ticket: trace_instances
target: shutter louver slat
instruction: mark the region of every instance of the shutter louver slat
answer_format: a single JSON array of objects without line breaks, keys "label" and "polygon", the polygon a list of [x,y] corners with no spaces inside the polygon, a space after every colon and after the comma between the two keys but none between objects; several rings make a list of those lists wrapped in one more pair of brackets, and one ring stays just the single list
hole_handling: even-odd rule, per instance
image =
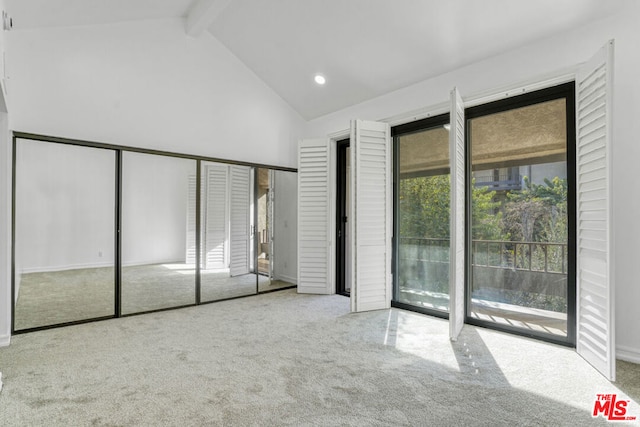
[{"label": "shutter louver slat", "polygon": [[353,238],[351,291],[352,311],[357,312],[389,308],[391,299],[391,244],[391,149],[390,130],[388,124],[356,120],[352,122],[351,145],[351,167],[353,179],[351,229]]},{"label": "shutter louver slat", "polygon": [[205,223],[204,230],[205,234],[204,243],[205,256],[204,257],[205,269],[221,269],[227,267],[227,251],[226,247],[227,239],[227,199],[228,177],[228,165],[207,165],[205,168],[206,184]]},{"label": "shutter louver slat", "polygon": [[609,42],[591,61],[584,65],[576,78],[576,107],[577,219],[577,290],[578,294],[577,317],[577,352],[610,380],[615,380],[615,355],[613,301],[613,286],[611,260],[611,179],[610,120],[612,77],[613,42]]},{"label": "shutter louver slat", "polygon": [[196,214],[195,210],[196,204],[196,175],[189,175],[187,184],[188,188],[187,201],[187,213],[186,236],[186,253],[185,260],[186,264],[194,265],[196,261]]},{"label": "shutter louver slat", "polygon": [[250,197],[250,168],[246,166],[235,165],[231,165],[229,173],[230,177],[230,196],[229,194],[230,205],[230,276],[237,276],[249,273],[249,243],[250,237],[249,233]]},{"label": "shutter louver slat", "polygon": [[329,232],[330,202],[329,179],[330,157],[329,144],[328,140],[306,140],[300,142],[298,156],[298,293],[328,294],[332,292],[329,257],[330,243]]}]

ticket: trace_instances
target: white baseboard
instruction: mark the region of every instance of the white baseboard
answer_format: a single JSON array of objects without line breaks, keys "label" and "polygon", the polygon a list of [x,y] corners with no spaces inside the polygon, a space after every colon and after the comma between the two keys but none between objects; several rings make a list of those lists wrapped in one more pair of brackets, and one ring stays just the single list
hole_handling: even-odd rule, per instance
[{"label": "white baseboard", "polygon": [[96,263],[74,264],[59,266],[49,267],[35,267],[23,268],[21,271],[22,274],[34,273],[53,272],[72,270],[85,269],[92,268],[113,267],[115,262],[102,262],[100,263]]},{"label": "white baseboard", "polygon": [[[141,261],[127,262],[123,262],[122,266],[125,267],[143,266],[148,265],[172,264],[185,264],[185,261],[181,260],[176,261],[174,258],[170,260],[159,260]],[[191,264],[193,267],[195,270],[195,265]]]},{"label": "white baseboard", "polygon": [[3,335],[1,336],[0,337],[0,347],[5,347],[10,345],[11,336],[9,335]]},{"label": "white baseboard", "polygon": [[294,277],[289,276],[285,275],[278,275],[274,274],[274,279],[284,281],[292,284],[293,285],[297,285],[297,279]]},{"label": "white baseboard", "polygon": [[623,346],[617,346],[616,351],[616,358],[625,361],[640,364],[640,349],[634,349],[629,347]]},{"label": "white baseboard", "polygon": [[[23,268],[21,271],[22,274],[34,273],[53,272],[73,270],[95,268],[114,267],[114,261],[109,262],[77,264],[73,264],[61,266],[49,267],[35,267]],[[182,264],[184,261],[168,260],[154,260],[152,261],[138,261],[123,263],[122,266],[125,267],[159,264]],[[16,271],[20,271],[18,268]]]}]

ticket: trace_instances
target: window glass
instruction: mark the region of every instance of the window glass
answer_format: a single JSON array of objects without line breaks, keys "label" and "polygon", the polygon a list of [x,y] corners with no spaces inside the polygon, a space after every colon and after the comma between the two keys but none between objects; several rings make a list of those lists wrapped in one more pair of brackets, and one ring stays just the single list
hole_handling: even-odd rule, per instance
[{"label": "window glass", "polygon": [[471,256],[470,317],[485,321],[552,335],[567,336],[568,262],[568,204],[566,99],[553,100],[470,119],[468,124],[472,173],[471,188]]},{"label": "window glass", "polygon": [[418,307],[448,312],[449,300],[450,193],[449,156],[449,136],[447,127],[439,126],[397,137],[399,174],[397,201],[397,216],[399,235],[397,241],[397,301]]}]

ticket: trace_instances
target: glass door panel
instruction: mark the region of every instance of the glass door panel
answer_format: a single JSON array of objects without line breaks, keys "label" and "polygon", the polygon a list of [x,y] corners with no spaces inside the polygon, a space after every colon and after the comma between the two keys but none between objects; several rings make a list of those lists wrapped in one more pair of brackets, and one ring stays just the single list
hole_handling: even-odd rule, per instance
[{"label": "glass door panel", "polygon": [[121,305],[122,315],[195,304],[195,224],[196,206],[195,193],[196,161],[173,157],[126,152],[123,155],[122,184],[122,242]]},{"label": "glass door panel", "polygon": [[115,169],[115,151],[109,150],[19,139],[16,144],[15,238],[14,327],[16,331],[104,317],[115,316]]},{"label": "glass door panel", "polygon": [[448,312],[449,302],[450,192],[449,157],[449,140],[448,125],[441,125],[416,132],[397,136],[399,173],[397,209],[398,234],[397,243],[397,278],[396,297],[398,302],[426,309]]},{"label": "glass door panel", "polygon": [[539,333],[567,337],[567,325],[569,253],[568,241],[567,119],[566,99],[562,98],[473,118],[469,122],[472,173],[470,318]]}]

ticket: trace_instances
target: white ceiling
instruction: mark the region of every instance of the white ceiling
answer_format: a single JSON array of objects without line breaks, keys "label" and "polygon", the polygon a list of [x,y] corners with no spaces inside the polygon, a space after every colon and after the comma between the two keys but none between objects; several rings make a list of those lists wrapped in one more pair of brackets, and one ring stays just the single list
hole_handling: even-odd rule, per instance
[{"label": "white ceiling", "polygon": [[[54,26],[89,25],[187,16],[194,3],[215,5],[220,11],[209,5],[205,22],[210,32],[306,119],[312,119],[480,60],[612,14],[631,0],[353,0],[6,0],[7,10],[14,19],[14,30]],[[322,88],[313,82],[314,73],[322,73],[328,80]]]}]

